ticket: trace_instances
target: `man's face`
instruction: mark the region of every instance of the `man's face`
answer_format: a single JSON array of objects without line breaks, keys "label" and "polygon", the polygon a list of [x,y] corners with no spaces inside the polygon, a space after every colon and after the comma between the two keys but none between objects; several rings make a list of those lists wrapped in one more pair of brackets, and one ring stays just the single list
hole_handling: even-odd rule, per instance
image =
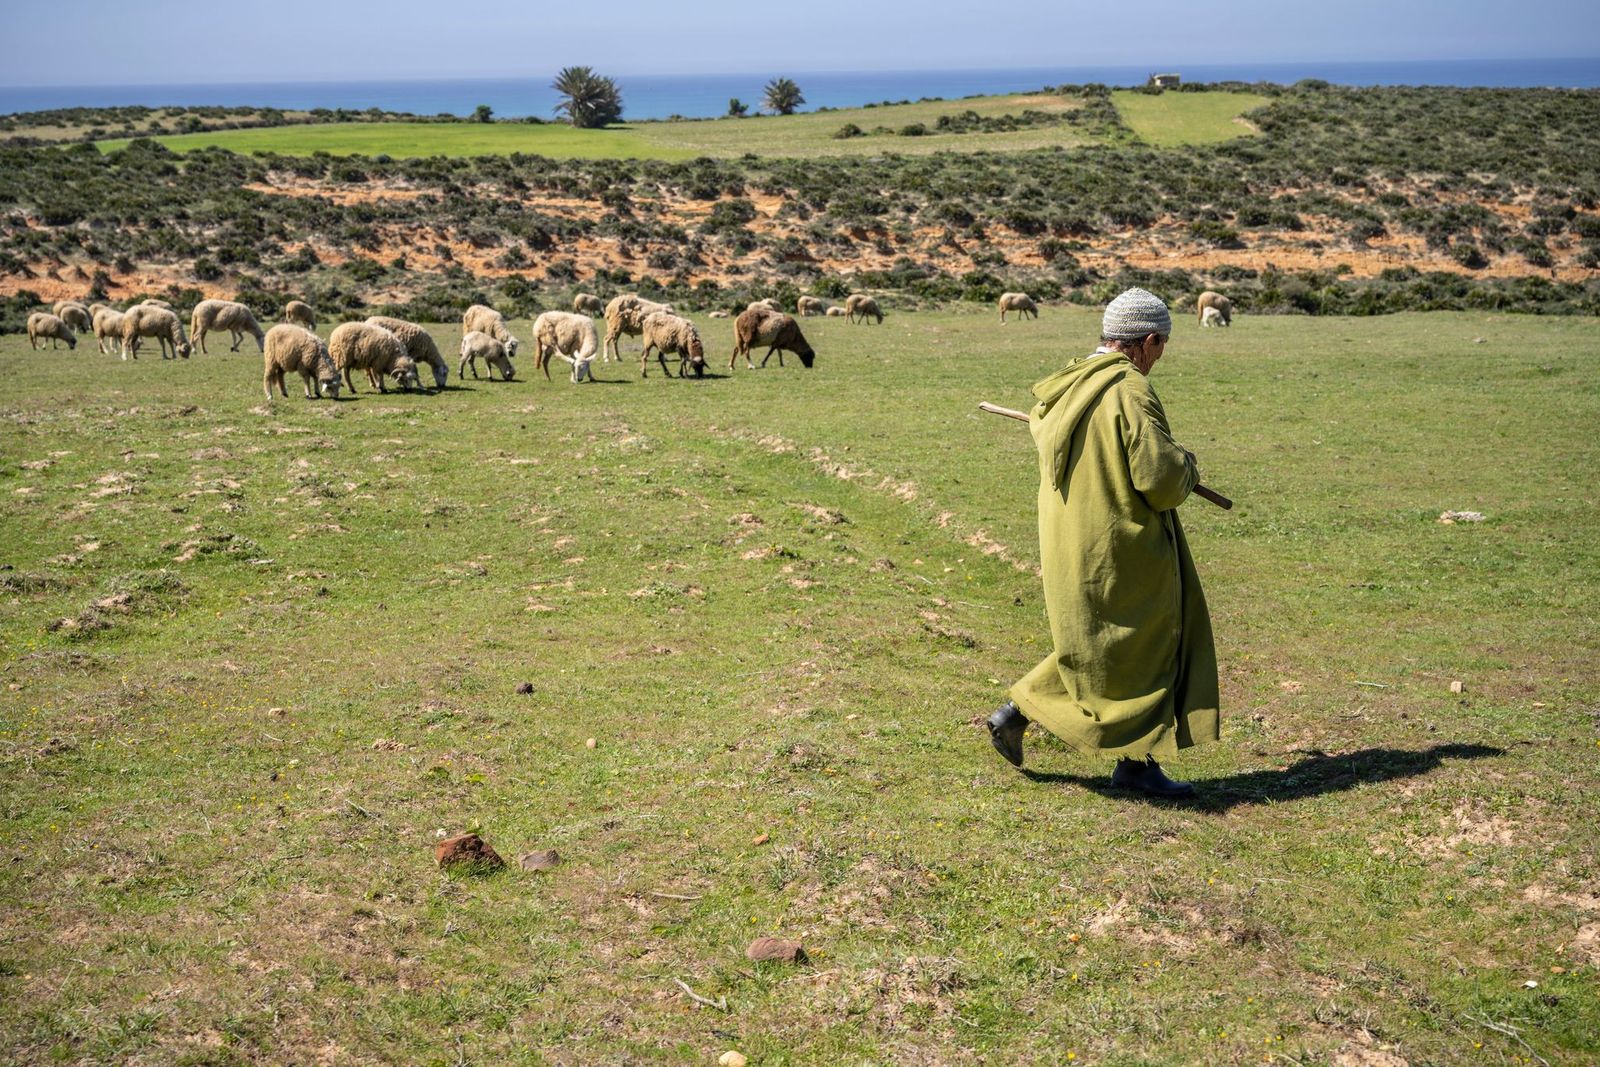
[{"label": "man's face", "polygon": [[1141,342],[1137,350],[1129,354],[1129,359],[1142,374],[1148,376],[1155,363],[1160,359],[1164,352],[1167,336],[1156,334],[1150,334]]}]

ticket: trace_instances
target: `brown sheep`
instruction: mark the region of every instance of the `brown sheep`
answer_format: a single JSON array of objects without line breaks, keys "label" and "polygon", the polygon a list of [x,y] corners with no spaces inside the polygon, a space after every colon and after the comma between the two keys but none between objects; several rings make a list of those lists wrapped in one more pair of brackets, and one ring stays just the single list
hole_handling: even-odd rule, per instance
[{"label": "brown sheep", "polygon": [[602,316],[604,312],[604,304],[598,297],[591,294],[584,294],[580,293],[575,296],[573,303],[573,312],[594,316]]},{"label": "brown sheep", "polygon": [[1225,327],[1231,326],[1232,310],[1231,300],[1219,293],[1209,290],[1202,293],[1197,300],[1197,318],[1201,324],[1205,325],[1205,313],[1208,308],[1215,308],[1220,316],[1220,324]]},{"label": "brown sheep", "polygon": [[316,322],[314,310],[306,303],[300,300],[290,300],[285,304],[281,321],[285,323],[299,325],[309,330],[315,330]]},{"label": "brown sheep", "polygon": [[703,377],[705,369],[704,349],[698,332],[692,322],[674,314],[656,311],[643,320],[642,338],[644,346],[641,362],[641,378],[646,377],[650,351],[655,348],[663,374],[670,374],[666,361],[666,354],[680,355],[679,378],[685,377],[688,368],[693,367],[697,377]]},{"label": "brown sheep", "polygon": [[232,301],[211,299],[199,302],[191,312],[190,335],[203,353],[209,353],[204,341],[207,333],[213,330],[228,330],[232,341],[229,351],[237,353],[245,335],[253,336],[258,344],[258,349],[264,353],[264,333],[249,308],[244,304]]},{"label": "brown sheep", "polygon": [[385,316],[373,316],[364,320],[369,324],[387,330],[400,339],[408,354],[419,367],[424,364],[429,365],[437,390],[445,389],[448,376],[448,365],[443,358],[430,334],[420,326],[406,320]]},{"label": "brown sheep", "polygon": [[56,314],[41,312],[36,312],[29,315],[27,322],[27,330],[31,348],[37,350],[39,340],[48,339],[52,348],[58,348],[57,341],[65,341],[71,351],[76,349],[76,337],[72,329]]},{"label": "brown sheep", "polygon": [[851,294],[846,301],[845,307],[848,320],[854,324],[858,318],[863,323],[870,316],[875,318],[877,324],[882,324],[884,317],[883,313],[875,298],[862,294]]},{"label": "brown sheep", "polygon": [[384,329],[362,322],[346,322],[335,328],[328,341],[328,350],[335,366],[343,375],[347,388],[356,393],[352,373],[356,368],[365,370],[368,380],[380,393],[387,392],[383,380],[384,376],[392,376],[400,387],[408,391],[419,386],[416,364],[406,352],[405,346],[395,335]]},{"label": "brown sheep", "polygon": [[1038,311],[1035,303],[1026,293],[1008,292],[1001,295],[999,299],[1000,322],[1005,323],[1007,312],[1014,312],[1025,318],[1029,317],[1038,318]]},{"label": "brown sheep", "polygon": [[755,369],[749,356],[753,347],[766,346],[768,350],[762,361],[763,368],[773,353],[777,352],[783,367],[783,350],[795,351],[805,368],[812,367],[815,353],[803,336],[794,318],[782,313],[774,313],[760,308],[742,312],[734,322],[736,344],[728,367],[732,370],[739,355],[745,355],[748,369]]},{"label": "brown sheep", "polygon": [[193,349],[174,310],[153,304],[141,304],[127,309],[121,321],[121,356],[124,361],[131,355],[136,360],[141,338],[152,337],[158,338],[163,359],[189,358]]},{"label": "brown sheep", "polygon": [[[268,401],[273,400],[274,384],[287,399],[286,373],[297,372],[303,379],[306,399],[315,399],[317,395],[336,400],[340,391],[340,378],[326,344],[309,330],[294,324],[277,324],[266,332],[264,347],[264,388]],[[313,379],[318,385],[313,393]]]}]

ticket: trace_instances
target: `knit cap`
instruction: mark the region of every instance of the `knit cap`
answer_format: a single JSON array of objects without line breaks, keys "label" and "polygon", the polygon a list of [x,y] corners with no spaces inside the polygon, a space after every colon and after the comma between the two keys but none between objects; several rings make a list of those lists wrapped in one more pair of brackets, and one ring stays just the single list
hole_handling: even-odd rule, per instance
[{"label": "knit cap", "polygon": [[1171,336],[1171,318],[1168,308],[1160,298],[1141,288],[1134,287],[1124,292],[1108,304],[1103,317],[1102,337],[1113,340],[1139,340],[1150,334]]}]

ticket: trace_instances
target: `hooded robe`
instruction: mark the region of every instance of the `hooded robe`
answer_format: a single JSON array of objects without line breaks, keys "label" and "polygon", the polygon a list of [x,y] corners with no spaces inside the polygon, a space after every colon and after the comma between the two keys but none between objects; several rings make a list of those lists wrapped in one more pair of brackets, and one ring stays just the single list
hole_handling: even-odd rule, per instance
[{"label": "hooded robe", "polygon": [[1199,482],[1195,459],[1172,439],[1163,407],[1146,377],[1121,353],[1101,352],[1074,362],[1032,387],[1038,402],[1030,414],[1030,427],[1038,450],[1041,480],[1038,501],[1040,553],[1046,606],[1054,646],[1051,654],[1011,688],[1009,696],[1029,718],[1081,751],[1117,757],[1169,757],[1184,748],[1219,738],[1218,668],[1207,606],[1176,509]]}]

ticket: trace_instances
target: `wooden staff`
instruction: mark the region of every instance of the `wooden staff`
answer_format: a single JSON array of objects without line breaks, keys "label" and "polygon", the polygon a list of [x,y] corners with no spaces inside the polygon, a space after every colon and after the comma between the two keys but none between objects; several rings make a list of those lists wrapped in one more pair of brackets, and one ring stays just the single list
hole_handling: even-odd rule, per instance
[{"label": "wooden staff", "polygon": [[[1233,506],[1232,500],[1198,483],[1193,490],[1195,494],[1225,510],[1231,510]],[[1023,412],[1003,407],[987,402],[980,402],[978,406],[983,411],[1025,422],[1030,422],[1029,416]]]}]

